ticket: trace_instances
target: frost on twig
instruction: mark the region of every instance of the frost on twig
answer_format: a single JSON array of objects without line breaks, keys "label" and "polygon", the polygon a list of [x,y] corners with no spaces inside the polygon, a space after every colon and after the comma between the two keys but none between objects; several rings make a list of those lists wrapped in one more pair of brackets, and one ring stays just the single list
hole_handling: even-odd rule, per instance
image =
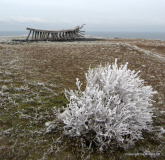
[{"label": "frost on twig", "polygon": [[[116,59],[114,65],[111,65],[109,63],[104,66],[100,65],[96,68],[93,69],[89,68],[88,72],[85,74],[86,78],[86,87],[84,91],[81,91],[81,84],[78,78],[76,79],[76,83],[78,90],[72,91],[65,90],[65,94],[67,99],[68,99],[69,103],[63,112],[58,114],[58,118],[62,120],[65,125],[64,128],[64,132],[70,136],[79,136],[83,137],[96,145],[100,147],[101,150],[113,145],[123,147],[128,147],[134,144],[136,140],[142,139],[142,130],[152,130],[152,96],[158,92],[153,91],[151,86],[144,86],[143,81],[138,76],[138,72],[132,71],[127,68],[127,63],[118,67]],[[91,133],[94,136],[91,140]]]}]

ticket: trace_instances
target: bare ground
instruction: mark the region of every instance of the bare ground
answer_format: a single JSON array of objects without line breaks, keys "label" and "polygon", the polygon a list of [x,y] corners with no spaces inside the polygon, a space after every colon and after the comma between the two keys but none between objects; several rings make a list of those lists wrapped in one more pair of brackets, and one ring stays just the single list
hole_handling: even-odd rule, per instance
[{"label": "bare ground", "polygon": [[163,159],[165,155],[165,137],[158,139],[156,135],[152,135],[146,134],[144,139],[136,143],[136,146],[128,151],[119,150],[113,151],[110,150],[104,154],[98,152],[92,151],[82,147],[78,139],[71,139],[62,135],[62,126],[60,129],[60,124],[54,132],[47,133],[44,123],[55,119],[53,107],[59,108],[66,105],[67,101],[63,93],[64,89],[76,89],[75,81],[78,77],[85,87],[85,73],[89,67],[94,67],[100,64],[111,63],[117,58],[119,65],[129,63],[128,68],[136,71],[140,71],[139,76],[144,79],[146,85],[151,85],[158,93],[154,98],[155,102],[153,105],[155,108],[154,126],[160,126],[165,129],[165,41],[140,39],[109,39],[90,41],[47,42],[33,42],[11,41],[11,38],[1,39],[0,40],[0,127],[0,159],[78,159],[109,159],[109,157],[121,159],[131,159],[128,153],[142,153],[136,156],[137,159],[144,158],[144,153],[149,153],[145,158],[151,159],[155,156]]}]

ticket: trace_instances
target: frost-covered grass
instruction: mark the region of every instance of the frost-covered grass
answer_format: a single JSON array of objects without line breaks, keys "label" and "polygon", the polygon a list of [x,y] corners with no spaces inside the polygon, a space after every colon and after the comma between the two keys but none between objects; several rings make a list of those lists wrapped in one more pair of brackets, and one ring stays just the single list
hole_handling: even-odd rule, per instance
[{"label": "frost-covered grass", "polygon": [[[164,42],[141,40],[107,40],[107,41],[75,42],[40,42],[16,44],[12,43],[0,44],[0,159],[105,159],[132,159],[136,156],[130,156],[126,153],[162,153],[155,158],[162,158],[165,153],[164,145],[165,141],[163,134],[165,126],[165,89],[164,82],[165,64],[163,60],[159,61],[159,57],[155,58],[149,55],[134,49],[134,45],[146,51],[148,50],[153,53],[158,53],[163,55],[164,51]],[[154,96],[153,111],[155,117],[152,118],[154,127],[161,126],[161,131],[152,133],[145,131],[141,133],[144,139],[137,141],[132,149],[125,151],[121,148],[117,148],[113,147],[102,153],[98,151],[99,147],[92,145],[89,151],[90,141],[81,136],[71,137],[63,134],[63,128],[65,125],[55,116],[54,109],[65,107],[70,102],[65,98],[64,89],[71,90],[76,90],[75,79],[79,78],[82,83],[81,90],[84,91],[86,87],[84,72],[86,73],[90,65],[93,69],[100,64],[113,63],[117,57],[119,66],[128,62],[127,68],[131,70],[140,71],[139,75],[144,81],[145,86],[149,85],[153,87],[153,90],[158,91],[158,94]],[[143,156],[137,155],[136,158],[144,158]],[[146,158],[150,159],[152,158],[149,154]],[[45,127],[46,122],[49,127]],[[91,139],[94,137],[90,133]],[[161,139],[159,135],[162,135]]]}]

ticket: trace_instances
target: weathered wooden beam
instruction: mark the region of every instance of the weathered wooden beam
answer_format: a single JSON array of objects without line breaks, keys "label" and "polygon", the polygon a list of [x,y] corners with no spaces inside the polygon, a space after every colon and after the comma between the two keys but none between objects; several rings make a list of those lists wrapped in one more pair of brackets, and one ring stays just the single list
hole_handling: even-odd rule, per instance
[{"label": "weathered wooden beam", "polygon": [[42,31],[41,36],[41,40],[43,40],[43,35],[44,33]]},{"label": "weathered wooden beam", "polygon": [[51,39],[53,40],[57,39],[55,40],[62,39],[73,39],[77,37],[83,37],[84,34],[81,33],[85,31],[83,31],[79,30],[86,24],[82,25],[81,27],[79,26],[77,26],[73,29],[53,30],[44,30],[31,28],[27,28],[27,30],[30,30],[28,35],[26,39],[27,40],[28,40],[31,33],[32,31],[32,40],[39,40],[39,39],[43,40],[47,40]]},{"label": "weathered wooden beam", "polygon": [[49,38],[50,33],[48,31],[47,38],[48,40]]},{"label": "weathered wooden beam", "polygon": [[44,32],[44,41],[46,38],[46,32]]},{"label": "weathered wooden beam", "polygon": [[84,35],[86,35],[80,32],[77,33],[83,36]]},{"label": "weathered wooden beam", "polygon": [[31,33],[31,30],[30,30],[28,35],[26,39],[27,41]]},{"label": "weathered wooden beam", "polygon": [[77,29],[78,28],[73,29],[69,29],[63,30],[65,29],[61,30],[45,30],[39,29],[29,28],[25,28],[28,30],[34,30],[35,32],[35,30],[43,32],[47,31],[52,32],[62,32],[73,31]]},{"label": "weathered wooden beam", "polygon": [[39,30],[37,33],[37,40],[39,37]]},{"label": "weathered wooden beam", "polygon": [[54,37],[54,33],[51,33],[51,37],[50,37],[53,41]]},{"label": "weathered wooden beam", "polygon": [[55,33],[55,39],[58,40],[58,35],[59,34]]},{"label": "weathered wooden beam", "polygon": [[37,32],[36,30],[34,33],[34,40],[36,40]]},{"label": "weathered wooden beam", "polygon": [[37,39],[38,34],[38,31],[36,31],[36,41],[38,38]]},{"label": "weathered wooden beam", "polygon": [[35,31],[33,29],[32,39],[33,41],[34,33]]},{"label": "weathered wooden beam", "polygon": [[41,39],[42,32],[39,31],[39,38]]},{"label": "weathered wooden beam", "polygon": [[69,32],[66,32],[66,38],[69,39]]}]

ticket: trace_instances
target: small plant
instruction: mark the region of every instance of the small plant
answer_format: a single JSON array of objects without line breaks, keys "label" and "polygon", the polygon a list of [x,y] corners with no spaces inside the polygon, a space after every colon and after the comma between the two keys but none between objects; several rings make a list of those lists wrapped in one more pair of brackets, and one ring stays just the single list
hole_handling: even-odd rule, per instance
[{"label": "small plant", "polygon": [[85,74],[86,78],[86,87],[84,91],[81,91],[81,84],[78,78],[76,79],[76,83],[78,90],[72,91],[65,90],[65,95],[69,103],[62,113],[58,113],[58,117],[65,124],[64,128],[64,132],[70,136],[78,136],[83,137],[90,142],[90,146],[94,144],[102,150],[110,146],[117,147],[123,147],[123,148],[132,146],[136,140],[142,139],[142,130],[152,130],[152,100],[153,95],[157,93],[153,91],[151,86],[144,86],[144,81],[139,78],[138,75],[139,72],[132,71],[127,68],[127,63],[123,66],[118,67],[116,59],[114,65],[106,64],[104,68],[101,64],[96,68],[93,69],[89,68],[88,72]]}]

